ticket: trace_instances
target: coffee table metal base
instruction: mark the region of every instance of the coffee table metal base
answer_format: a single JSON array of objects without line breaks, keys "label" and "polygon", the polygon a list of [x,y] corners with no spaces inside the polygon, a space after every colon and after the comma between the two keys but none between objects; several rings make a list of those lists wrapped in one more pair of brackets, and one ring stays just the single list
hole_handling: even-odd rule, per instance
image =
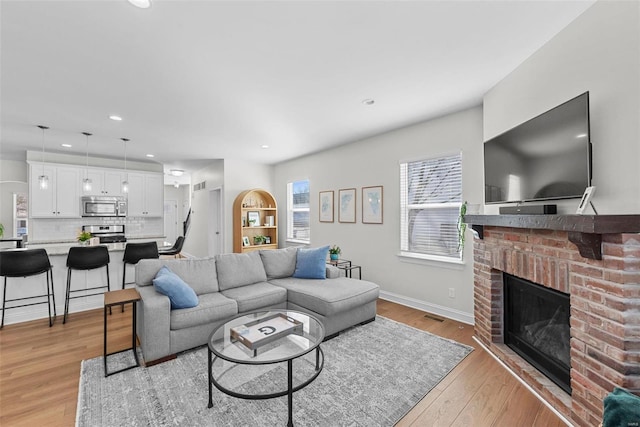
[{"label": "coffee table metal base", "polygon": [[[219,390],[228,395],[238,398],[250,400],[260,400],[280,397],[288,395],[288,427],[293,427],[293,419],[292,415],[293,401],[293,393],[304,388],[316,379],[324,367],[324,353],[319,345],[316,349],[316,360],[315,373],[309,379],[293,388],[293,359],[287,360],[287,380],[288,388],[285,390],[267,394],[255,394],[251,395],[237,392],[228,389],[219,384],[213,376],[213,364],[218,357],[214,355],[212,351],[208,348],[208,356],[209,396],[208,408],[213,407],[213,391],[212,386],[214,386]],[[276,363],[284,363],[282,362],[273,362]]]}]

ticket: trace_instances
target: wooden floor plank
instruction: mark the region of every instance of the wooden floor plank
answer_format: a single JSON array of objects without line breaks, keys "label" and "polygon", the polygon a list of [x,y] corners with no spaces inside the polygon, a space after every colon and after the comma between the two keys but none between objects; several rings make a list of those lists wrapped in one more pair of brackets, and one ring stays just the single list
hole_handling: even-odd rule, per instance
[{"label": "wooden floor plank", "polygon": [[[60,315],[54,327],[49,328],[47,322],[40,320],[5,326],[0,332],[0,426],[74,426],[75,420],[81,360],[101,356],[103,343],[103,311],[100,309],[71,314],[64,326]],[[477,427],[488,426],[563,426],[562,422],[515,379],[506,373],[504,369],[473,340],[473,326],[446,319],[435,319],[418,310],[379,299],[378,314],[399,322],[472,346],[475,350],[414,407],[397,426],[425,426],[472,425]],[[109,319],[109,351],[126,348],[130,345],[131,309],[123,313],[115,309]]]}]

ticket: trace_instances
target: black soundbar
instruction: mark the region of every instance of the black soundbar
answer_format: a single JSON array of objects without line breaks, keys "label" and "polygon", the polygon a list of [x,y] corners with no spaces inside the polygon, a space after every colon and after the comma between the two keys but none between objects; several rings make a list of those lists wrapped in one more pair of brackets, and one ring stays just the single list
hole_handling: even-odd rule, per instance
[{"label": "black soundbar", "polygon": [[542,205],[531,205],[509,206],[504,206],[499,208],[499,214],[520,214],[524,215],[531,214],[529,215],[544,214],[557,214],[557,205],[553,204],[546,204]]}]

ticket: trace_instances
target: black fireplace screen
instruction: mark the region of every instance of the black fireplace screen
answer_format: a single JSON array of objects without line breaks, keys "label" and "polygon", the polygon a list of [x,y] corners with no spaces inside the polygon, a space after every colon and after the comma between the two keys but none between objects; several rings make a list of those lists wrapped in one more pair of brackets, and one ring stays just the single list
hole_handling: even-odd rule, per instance
[{"label": "black fireplace screen", "polygon": [[526,280],[504,273],[504,293],[505,297],[504,314],[504,321],[505,343],[569,394],[571,393],[570,380],[570,329],[569,318],[570,308],[569,295],[547,288]]}]

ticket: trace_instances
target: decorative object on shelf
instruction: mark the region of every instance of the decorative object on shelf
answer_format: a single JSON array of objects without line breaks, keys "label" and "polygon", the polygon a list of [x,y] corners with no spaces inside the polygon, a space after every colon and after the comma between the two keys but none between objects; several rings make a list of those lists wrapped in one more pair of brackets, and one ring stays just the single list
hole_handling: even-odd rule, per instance
[{"label": "decorative object on shelf", "polygon": [[92,233],[85,231],[80,231],[78,234],[77,238],[78,242],[82,245],[89,245],[89,242],[92,237]]},{"label": "decorative object on shelf", "polygon": [[362,223],[377,224],[383,224],[383,186],[362,187]]},{"label": "decorative object on shelf", "polygon": [[129,186],[127,168],[127,142],[130,140],[126,138],[119,138],[123,141],[124,145],[124,163],[125,179],[122,183],[122,192],[124,193],[128,193],[129,191]]},{"label": "decorative object on shelf", "polygon": [[259,245],[260,245],[264,244],[266,240],[265,236],[261,235],[257,235],[253,237],[254,241],[254,244]]},{"label": "decorative object on shelf", "polygon": [[458,250],[462,253],[464,248],[465,240],[465,232],[468,225],[464,222],[464,217],[467,211],[467,200],[461,205],[459,214],[457,227],[458,231]]},{"label": "decorative object on shelf", "polygon": [[0,237],[1,239],[4,235],[4,227],[2,223],[0,223]]},{"label": "decorative object on shelf", "polygon": [[41,129],[42,133],[42,175],[38,176],[39,185],[40,189],[45,190],[48,188],[49,181],[49,177],[45,173],[44,167],[45,163],[45,155],[44,138],[45,130],[49,129],[49,127],[41,125],[36,126]]},{"label": "decorative object on shelf", "polygon": [[269,236],[264,236],[264,244],[271,244],[271,237]]},{"label": "decorative object on shelf", "polygon": [[242,239],[242,245],[246,247],[249,246],[250,246],[250,241],[248,236],[243,236]]},{"label": "decorative object on shelf", "polygon": [[333,245],[333,246],[329,248],[329,253],[331,261],[332,260],[338,260],[341,253],[341,249],[339,246],[335,245]]},{"label": "decorative object on shelf", "polygon": [[92,181],[88,176],[88,158],[89,136],[93,135],[92,134],[87,132],[82,132],[83,136],[84,134],[86,138],[86,155],[85,159],[86,159],[85,177],[82,182],[83,184],[83,191],[87,192],[91,191],[92,187]]},{"label": "decorative object on shelf", "polygon": [[249,211],[251,212],[247,212],[247,220],[249,224],[250,227],[260,226],[260,215],[258,211]]},{"label": "decorative object on shelf", "polygon": [[356,223],[356,188],[349,188],[347,189],[339,189],[339,216],[338,221],[342,223]]},{"label": "decorative object on shelf", "polygon": [[319,222],[334,222],[334,191],[320,191],[319,194]]}]

